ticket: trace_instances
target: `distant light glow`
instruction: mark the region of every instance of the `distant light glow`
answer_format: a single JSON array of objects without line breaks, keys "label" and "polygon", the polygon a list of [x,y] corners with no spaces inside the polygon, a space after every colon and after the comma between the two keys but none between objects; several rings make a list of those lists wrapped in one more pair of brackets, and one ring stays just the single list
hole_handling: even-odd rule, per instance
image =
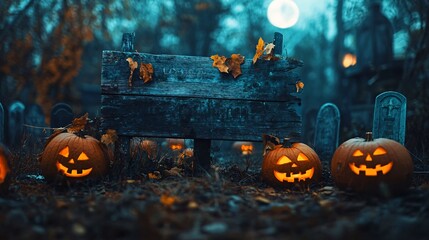
[{"label": "distant light glow", "polygon": [[269,5],[267,11],[267,16],[270,23],[274,26],[280,28],[288,28],[293,26],[297,23],[299,16],[299,9],[295,2],[291,0],[273,0]]},{"label": "distant light glow", "polygon": [[343,67],[346,68],[356,65],[357,61],[356,56],[354,54],[348,53],[344,55],[342,63]]}]

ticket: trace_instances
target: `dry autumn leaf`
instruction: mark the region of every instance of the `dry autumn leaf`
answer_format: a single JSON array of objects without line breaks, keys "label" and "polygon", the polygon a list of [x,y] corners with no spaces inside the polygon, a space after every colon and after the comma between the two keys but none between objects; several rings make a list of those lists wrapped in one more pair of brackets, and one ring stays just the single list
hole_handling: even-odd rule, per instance
[{"label": "dry autumn leaf", "polygon": [[270,43],[266,45],[264,49],[264,52],[267,54],[271,54],[275,46],[273,43]]},{"label": "dry autumn leaf", "polygon": [[152,80],[152,76],[154,71],[153,67],[151,63],[145,64],[147,63],[141,63],[140,66],[140,73],[139,75],[140,79],[143,79],[143,82],[146,83]]},{"label": "dry autumn leaf", "polygon": [[73,120],[71,125],[67,128],[67,132],[70,133],[75,133],[83,130],[85,127],[87,123],[88,119],[88,113],[86,113],[86,114],[80,117],[81,118],[76,118]]},{"label": "dry autumn leaf", "polygon": [[163,194],[160,198],[160,202],[166,207],[171,207],[176,201],[177,200],[176,197],[167,195],[165,194]]},{"label": "dry autumn leaf", "polygon": [[228,67],[225,63],[227,59],[225,56],[220,56],[217,54],[215,55],[213,55],[210,57],[213,61],[213,65],[211,66],[218,68],[219,71],[224,73],[228,73],[229,68]]},{"label": "dry autumn leaf", "polygon": [[130,73],[128,81],[129,86],[132,86],[132,79],[134,70],[138,67],[138,62],[134,61],[131,57],[129,57],[125,60],[129,63]]},{"label": "dry autumn leaf", "polygon": [[104,133],[101,137],[101,142],[107,145],[112,144],[116,141],[117,141],[118,137],[116,131],[117,130],[109,129],[108,129],[105,134]]},{"label": "dry autumn leaf", "polygon": [[243,64],[245,57],[239,54],[233,54],[232,53],[231,58],[228,59],[227,64],[229,68],[229,71],[235,79],[236,78],[242,73],[241,70],[241,64]]},{"label": "dry autumn leaf", "polygon": [[298,92],[302,91],[304,87],[304,83],[301,81],[297,81],[295,85],[296,85],[296,92]]},{"label": "dry autumn leaf", "polygon": [[149,179],[153,179],[157,180],[161,179],[161,173],[159,171],[155,171],[152,173],[148,173],[148,177]]},{"label": "dry autumn leaf", "polygon": [[253,58],[253,64],[255,64],[258,58],[262,56],[264,52],[264,47],[265,43],[261,37],[260,37],[258,41],[258,44],[256,46],[256,52]]}]

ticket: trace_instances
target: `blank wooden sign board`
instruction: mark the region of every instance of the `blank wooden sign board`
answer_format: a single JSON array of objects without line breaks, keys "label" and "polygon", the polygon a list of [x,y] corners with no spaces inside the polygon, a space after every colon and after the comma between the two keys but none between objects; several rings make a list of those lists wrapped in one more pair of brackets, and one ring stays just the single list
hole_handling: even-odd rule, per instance
[{"label": "blank wooden sign board", "polygon": [[[123,37],[127,41],[123,46],[125,51],[116,51],[104,50],[102,56],[101,103],[101,126],[103,130],[112,129],[116,130],[121,143],[121,158],[128,160],[129,140],[133,137],[177,138],[194,139],[194,151],[198,165],[207,169],[210,165],[210,148],[211,140],[233,140],[262,141],[262,133],[276,134],[281,137],[300,136],[302,127],[300,110],[301,100],[296,95],[296,82],[301,79],[294,70],[303,64],[299,61],[286,58],[276,61],[258,60],[254,65],[249,57],[241,66],[242,74],[236,78],[226,73],[221,73],[212,66],[213,60],[209,57],[170,55],[156,55],[132,51],[134,34]],[[131,87],[128,83],[130,68],[126,59],[130,57],[139,63],[151,63],[154,69],[153,80],[144,84],[142,79],[135,78]],[[282,35],[276,32],[275,37],[276,51],[281,55]],[[138,76],[138,67],[134,73]]]}]

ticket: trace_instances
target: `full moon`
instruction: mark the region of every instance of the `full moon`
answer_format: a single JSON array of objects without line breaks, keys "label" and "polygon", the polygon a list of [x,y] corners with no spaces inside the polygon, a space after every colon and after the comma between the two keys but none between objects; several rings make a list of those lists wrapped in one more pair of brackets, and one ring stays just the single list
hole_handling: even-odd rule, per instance
[{"label": "full moon", "polygon": [[291,0],[273,0],[268,7],[267,12],[267,16],[270,23],[274,26],[280,28],[287,28],[291,27],[297,23],[299,16],[299,9],[295,2]]}]

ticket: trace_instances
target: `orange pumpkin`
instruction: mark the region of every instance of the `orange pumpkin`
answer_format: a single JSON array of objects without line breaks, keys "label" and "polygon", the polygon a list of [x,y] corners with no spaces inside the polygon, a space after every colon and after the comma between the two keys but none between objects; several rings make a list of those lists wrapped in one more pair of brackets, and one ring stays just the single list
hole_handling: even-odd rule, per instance
[{"label": "orange pumpkin", "polygon": [[80,136],[70,133],[65,132],[53,134],[48,140],[43,152],[39,160],[40,160],[41,169],[43,174],[48,181],[56,180],[58,176],[63,176],[69,180],[81,180],[91,178],[98,178],[106,174],[109,166],[111,154],[108,151],[106,146],[96,139],[90,136]]},{"label": "orange pumpkin", "polygon": [[302,143],[290,143],[287,138],[283,144],[284,145],[277,145],[271,150],[265,153],[262,166],[262,178],[271,185],[285,187],[292,187],[296,185],[307,186],[312,183],[316,183],[322,175],[322,168],[320,160],[315,151],[307,145]]},{"label": "orange pumpkin", "polygon": [[185,146],[185,144],[184,139],[167,139],[167,141],[169,148],[173,151],[178,151],[182,150]]},{"label": "orange pumpkin", "polygon": [[413,164],[412,159],[406,148],[399,143],[393,140],[383,138],[373,139],[371,132],[368,132],[366,138],[354,138],[345,142],[338,147],[333,156],[331,163],[331,174],[334,181],[339,187],[353,190],[361,192],[385,193],[386,189],[391,193],[396,193],[401,192],[407,189],[411,182],[411,177],[413,169]]},{"label": "orange pumpkin", "polygon": [[9,151],[5,146],[0,143],[0,193],[3,193],[7,191],[9,186],[9,177],[10,169],[8,164],[10,156],[10,152]]}]

